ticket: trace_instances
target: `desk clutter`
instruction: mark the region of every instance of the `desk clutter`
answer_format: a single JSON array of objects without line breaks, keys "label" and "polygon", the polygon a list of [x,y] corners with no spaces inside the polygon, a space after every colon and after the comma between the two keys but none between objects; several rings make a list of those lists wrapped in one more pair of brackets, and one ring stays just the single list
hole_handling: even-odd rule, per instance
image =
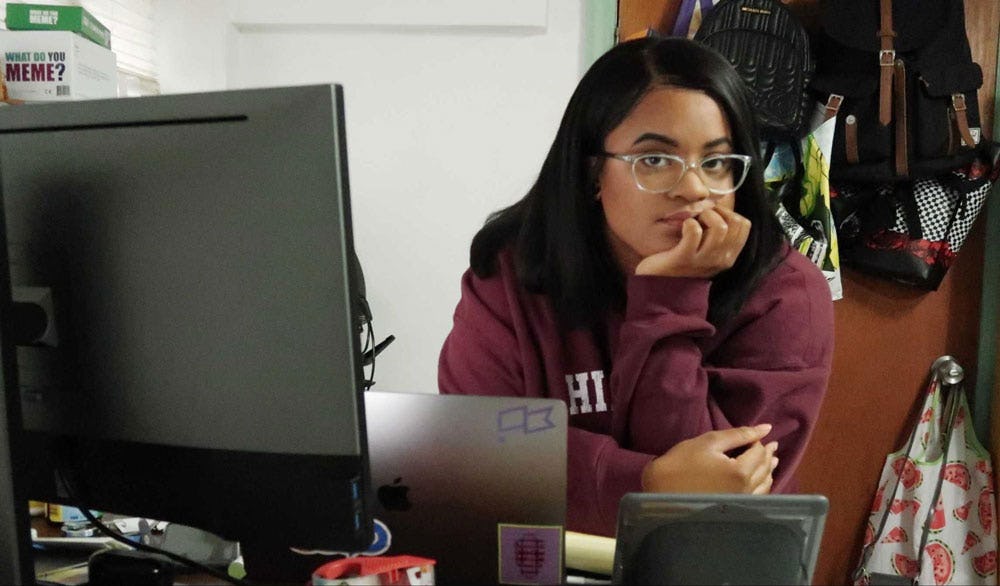
[{"label": "desk clutter", "polygon": [[[61,505],[32,502],[30,509],[33,514],[31,533],[32,546],[36,553],[36,577],[47,582],[69,585],[95,583],[93,574],[88,576],[88,567],[93,572],[93,560],[97,559],[96,554],[133,551],[132,547],[101,532],[87,520],[79,509]],[[91,511],[101,522],[127,539],[181,556],[203,565],[221,569],[237,580],[243,576],[239,545],[198,529],[179,524],[136,517],[130,517]],[[189,571],[187,567],[161,556],[157,560],[170,566],[172,572],[180,574]],[[112,556],[106,556],[99,564],[105,573],[114,570]]]},{"label": "desk clutter", "polygon": [[[62,531],[64,518],[71,524],[82,515],[76,508],[32,502],[33,516],[32,540],[37,552],[42,552],[42,559],[53,553],[73,554],[84,561],[73,561],[72,554],[63,565],[42,564],[36,577],[47,582],[70,585],[86,584],[89,580],[87,557],[98,552],[129,550],[128,546],[100,534],[83,537],[70,537]],[[236,579],[244,578],[243,564],[237,544],[219,539],[212,535],[186,526],[133,517],[102,515],[111,526],[125,535],[138,539],[146,537],[145,542],[185,555],[190,555],[205,563],[227,569],[229,575]],[[311,582],[314,586],[329,584],[389,584],[412,585],[435,583],[435,560],[417,556],[400,555],[384,556],[356,556],[345,557],[324,563],[313,571]],[[616,544],[615,538],[568,531],[565,535],[565,565],[567,572],[567,583],[610,583]]]}]

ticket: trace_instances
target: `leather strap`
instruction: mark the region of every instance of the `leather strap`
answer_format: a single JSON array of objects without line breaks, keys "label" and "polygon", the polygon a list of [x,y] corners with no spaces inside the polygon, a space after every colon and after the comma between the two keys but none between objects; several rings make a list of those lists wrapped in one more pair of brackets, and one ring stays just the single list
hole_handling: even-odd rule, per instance
[{"label": "leather strap", "polygon": [[844,130],[846,155],[846,160],[851,164],[857,164],[859,161],[858,138],[857,117],[853,115],[848,115],[845,120]]},{"label": "leather strap", "polygon": [[844,96],[837,94],[830,94],[825,106],[824,122],[836,116],[843,101]]},{"label": "leather strap", "polygon": [[892,118],[892,81],[895,58],[894,41],[896,34],[893,27],[892,10],[892,0],[880,0],[880,29],[878,33],[880,41],[879,61],[880,71],[879,100],[879,123],[883,126],[888,126]]},{"label": "leather strap", "polygon": [[976,143],[971,133],[968,123],[966,101],[964,94],[960,93],[954,93],[951,97],[955,118],[964,146],[970,147],[974,147]]},{"label": "leather strap", "polygon": [[895,104],[895,167],[897,176],[903,178],[908,177],[908,114],[906,106],[906,83],[905,66],[902,60],[897,59],[895,63],[895,80],[894,84]]}]

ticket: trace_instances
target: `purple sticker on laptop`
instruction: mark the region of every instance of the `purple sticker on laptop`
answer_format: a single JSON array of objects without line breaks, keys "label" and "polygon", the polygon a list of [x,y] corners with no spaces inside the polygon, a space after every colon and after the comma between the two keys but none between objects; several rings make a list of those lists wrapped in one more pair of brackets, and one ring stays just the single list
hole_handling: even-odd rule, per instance
[{"label": "purple sticker on laptop", "polygon": [[560,584],[562,580],[563,554],[563,528],[559,526],[547,526],[500,524],[498,528],[499,560],[499,582],[507,584],[523,584],[527,585]]}]

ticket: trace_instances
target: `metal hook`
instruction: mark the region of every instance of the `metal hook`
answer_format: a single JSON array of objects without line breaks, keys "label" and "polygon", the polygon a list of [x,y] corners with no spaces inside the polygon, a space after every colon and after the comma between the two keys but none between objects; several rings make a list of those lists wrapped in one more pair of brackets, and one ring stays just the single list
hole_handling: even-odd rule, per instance
[{"label": "metal hook", "polygon": [[964,370],[957,362],[954,358],[948,355],[944,355],[936,359],[932,366],[932,371],[939,379],[943,384],[951,386],[960,383],[964,378]]}]

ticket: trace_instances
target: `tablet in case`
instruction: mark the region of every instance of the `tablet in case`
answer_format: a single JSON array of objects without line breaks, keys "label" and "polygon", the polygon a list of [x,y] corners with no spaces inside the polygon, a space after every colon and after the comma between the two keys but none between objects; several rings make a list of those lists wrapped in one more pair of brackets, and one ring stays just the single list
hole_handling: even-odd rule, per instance
[{"label": "tablet in case", "polygon": [[613,584],[811,584],[828,507],[828,500],[821,495],[672,494],[631,493],[622,498],[619,509],[617,540],[613,571]]}]

